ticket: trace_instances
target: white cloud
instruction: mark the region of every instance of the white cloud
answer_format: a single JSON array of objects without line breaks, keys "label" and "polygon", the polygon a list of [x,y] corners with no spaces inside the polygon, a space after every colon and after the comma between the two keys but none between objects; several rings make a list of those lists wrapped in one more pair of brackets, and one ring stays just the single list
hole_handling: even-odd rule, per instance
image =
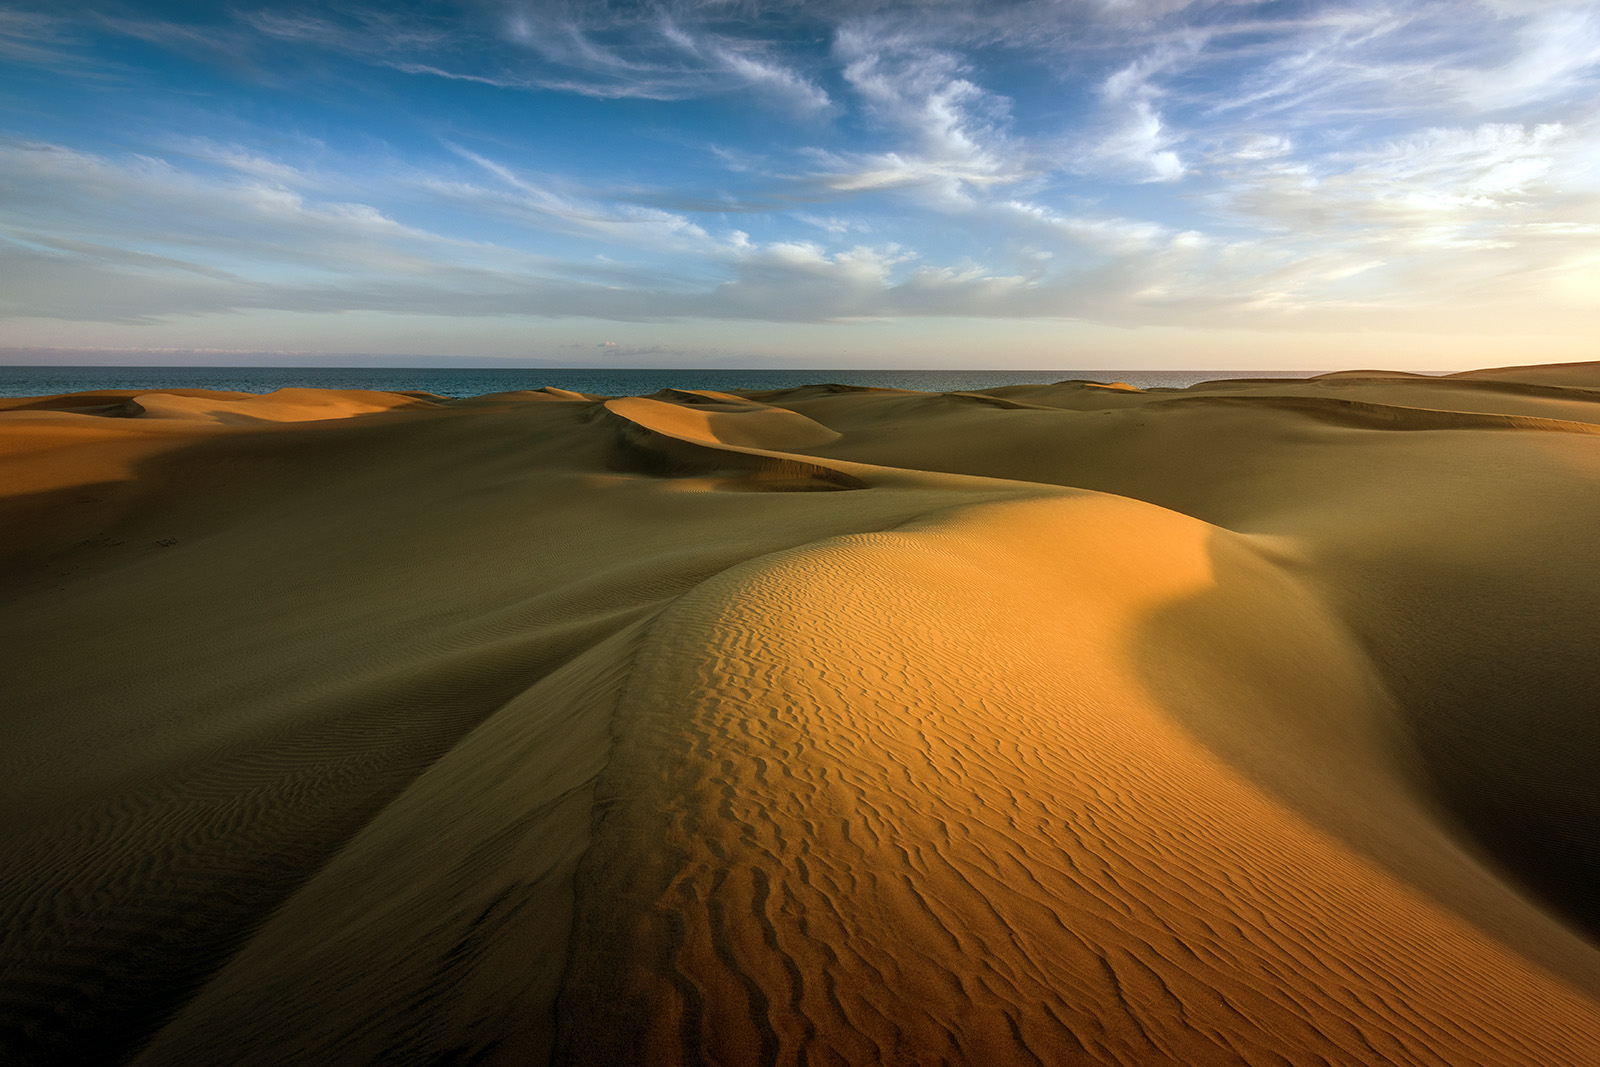
[{"label": "white cloud", "polygon": [[998,213],[1009,216],[1008,222],[1019,223],[1029,238],[1047,242],[1063,241],[1098,255],[1124,256],[1149,250],[1171,234],[1167,227],[1145,220],[1100,216],[1064,215],[1042,205],[1020,201],[1007,201],[997,206]]},{"label": "white cloud", "polygon": [[1460,77],[1460,91],[1463,97],[1485,110],[1497,110],[1563,96],[1578,91],[1594,92],[1597,83],[1596,68],[1600,61],[1600,11],[1589,4],[1553,7],[1526,19],[1516,31],[1516,50],[1506,63],[1487,71],[1463,72]]},{"label": "white cloud", "polygon": [[1152,99],[1163,92],[1155,83],[1155,76],[1176,69],[1181,69],[1198,56],[1207,43],[1209,35],[1198,31],[1186,31],[1174,37],[1166,39],[1106,77],[1099,87],[1100,94],[1106,101],[1115,102]]},{"label": "white cloud", "polygon": [[502,190],[487,189],[468,183],[435,181],[428,183],[431,189],[442,196],[490,205],[534,227],[565,233],[586,235],[629,246],[645,248],[704,251],[721,245],[705,229],[680,213],[640,205],[607,203],[564,195],[505,166],[462,147],[450,144],[451,150],[485,170],[502,183]]},{"label": "white cloud", "polygon": [[1381,229],[1385,241],[1465,244],[1512,239],[1518,227],[1552,212],[1558,204],[1570,211],[1572,196],[1582,197],[1593,211],[1600,193],[1600,174],[1583,175],[1593,148],[1566,126],[1493,123],[1470,128],[1434,128],[1374,147],[1327,156],[1316,166],[1272,166],[1237,172],[1226,196],[1233,209],[1274,228],[1308,235]]},{"label": "white cloud", "polygon": [[955,55],[925,47],[909,39],[878,34],[863,25],[841,26],[835,38],[834,53],[842,65],[842,75],[877,122],[908,137],[914,149],[929,159],[981,168],[997,167],[996,150],[1003,147],[1008,101],[987,92],[965,76],[965,64]]},{"label": "white cloud", "polygon": [[933,203],[948,207],[964,208],[972,205],[971,190],[1019,181],[1020,174],[1006,172],[987,166],[972,166],[969,162],[936,160],[911,154],[887,152],[881,154],[849,156],[818,155],[826,168],[812,177],[817,183],[828,189],[844,193],[851,193],[899,189],[928,189]]},{"label": "white cloud", "polygon": [[818,216],[803,212],[797,212],[792,215],[795,220],[840,237],[852,232],[865,232],[871,229],[864,221],[836,216]]},{"label": "white cloud", "polygon": [[90,65],[77,58],[72,51],[72,27],[65,19],[33,12],[0,10],[0,57],[8,62],[54,68],[65,67],[80,75],[90,70]]},{"label": "white cloud", "polygon": [[762,247],[739,261],[733,278],[692,306],[692,313],[717,317],[741,317],[796,321],[834,322],[907,316],[1005,316],[1024,311],[1030,304],[1030,279],[1020,276],[1000,275],[977,263],[941,266],[917,264],[917,254],[893,245],[876,247],[858,246],[831,253],[811,242],[783,242]]},{"label": "white cloud", "polygon": [[1196,58],[1195,68],[1217,71],[1219,87],[1207,104],[1212,113],[1234,116],[1276,114],[1284,122],[1308,129],[1331,122],[1407,116],[1504,112],[1536,104],[1583,108],[1593,98],[1600,66],[1600,14],[1589,0],[1546,2],[1538,0],[1423,0],[1401,6],[1355,2],[1315,8],[1305,17],[1270,23],[1248,20],[1209,27],[1214,45]]},{"label": "white cloud", "polygon": [[1148,100],[1136,100],[1125,112],[1121,126],[1098,143],[1093,151],[1095,160],[1117,167],[1125,167],[1144,181],[1161,182],[1177,181],[1185,175],[1187,167],[1172,147],[1179,138],[1164,126],[1162,119]]},{"label": "white cloud", "polygon": [[772,61],[718,45],[711,52],[725,69],[741,78],[750,86],[768,91],[793,103],[803,112],[820,113],[830,109],[831,101],[827,93],[819,87],[790,69]]},{"label": "white cloud", "polygon": [[[0,145],[10,309],[120,317],[239,307],[659,318],[698,316],[793,322],[917,315],[1082,316],[1120,323],[1252,321],[1523,301],[1525,309],[1593,293],[1600,217],[1600,11],[1589,3],[1348,0],[1306,5],[1095,0],[980,5],[932,0],[922,4],[810,4],[760,9],[733,3],[661,5],[495,4],[472,6],[454,20],[355,7],[261,10],[208,26],[125,19],[95,24],[189,53],[260,60],[266,81],[308,56],[348,74],[360,63],[492,86],[671,101],[722,93],[762,101],[772,128],[742,142],[745,122],[726,122],[728,143],[707,146],[694,188],[652,188],[649,176],[603,177],[580,160],[541,174],[507,162],[540,158],[522,131],[463,114],[454,157],[338,144],[278,156],[293,131],[162,140],[144,155],[99,155],[40,145]],[[64,24],[0,13],[0,53],[45,67],[77,52]],[[671,132],[672,107],[635,106]],[[704,106],[680,140],[704,137]],[[663,136],[676,168],[688,155]]]},{"label": "white cloud", "polygon": [[1292,140],[1283,136],[1272,134],[1256,134],[1248,136],[1225,152],[1227,158],[1235,162],[1253,162],[1279,159],[1293,154],[1294,146]]},{"label": "white cloud", "polygon": [[[534,277],[556,265],[525,254],[437,234],[403,223],[373,204],[335,199],[310,200],[299,190],[245,176],[200,174],[147,155],[113,159],[45,144],[0,142],[0,185],[13,190],[0,230],[7,243],[3,257],[11,266],[10,312],[121,319],[241,306],[272,306],[337,309],[347,300],[354,306],[427,276],[440,294],[457,284],[482,284],[493,277]],[[564,264],[557,273],[581,279],[582,268]]]},{"label": "white cloud", "polygon": [[661,35],[668,41],[678,46],[686,55],[705,61],[709,69],[725,72],[747,86],[785,100],[801,113],[820,114],[831,110],[832,102],[827,93],[813,82],[771,56],[759,43],[696,33],[686,29],[664,13],[661,17]]},{"label": "white cloud", "polygon": [[[510,64],[492,76],[494,84],[510,87],[553,89],[602,98],[632,97],[667,101],[749,89],[799,114],[816,116],[831,111],[832,103],[826,91],[778,55],[777,50],[753,35],[731,36],[714,32],[698,22],[686,22],[661,9],[616,10],[604,6],[521,4],[511,6],[502,24],[503,38],[543,62]],[[484,77],[460,74],[433,65],[416,71],[450,77]]]},{"label": "white cloud", "polygon": [[867,115],[888,134],[903,143],[895,149],[863,153],[814,153],[824,166],[812,179],[827,189],[848,193],[890,189],[922,190],[926,204],[948,210],[961,210],[972,206],[974,191],[1022,181],[1033,173],[1020,147],[1007,136],[1008,102],[967,79],[963,64],[953,55],[923,46],[914,39],[884,34],[860,23],[840,28],[833,47],[843,75]]},{"label": "white cloud", "polygon": [[1086,148],[1075,152],[1078,169],[1103,170],[1144,182],[1172,182],[1183,178],[1189,169],[1173,147],[1184,138],[1165,124],[1158,104],[1166,92],[1157,82],[1157,76],[1186,67],[1203,49],[1209,37],[1206,33],[1188,31],[1165,38],[1104,78],[1098,87],[1104,132]]}]

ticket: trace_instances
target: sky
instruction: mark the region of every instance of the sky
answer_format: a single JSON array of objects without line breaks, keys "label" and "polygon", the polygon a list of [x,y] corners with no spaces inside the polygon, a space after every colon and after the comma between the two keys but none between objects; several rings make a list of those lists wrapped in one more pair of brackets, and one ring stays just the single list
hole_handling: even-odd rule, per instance
[{"label": "sky", "polygon": [[1375,366],[1421,371],[1600,358],[1600,1],[1017,0],[1013,2],[389,2],[0,2],[0,363],[300,364],[435,360],[444,365],[1323,369]]}]

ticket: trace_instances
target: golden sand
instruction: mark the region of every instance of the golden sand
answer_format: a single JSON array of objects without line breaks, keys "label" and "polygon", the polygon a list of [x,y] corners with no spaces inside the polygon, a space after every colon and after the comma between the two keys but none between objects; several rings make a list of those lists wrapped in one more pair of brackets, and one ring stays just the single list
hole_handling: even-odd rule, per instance
[{"label": "golden sand", "polygon": [[184,390],[0,400],[0,637],[6,680],[0,730],[0,1061],[18,1064],[1403,1064],[1588,1067],[1600,1061],[1600,655],[1600,364],[1425,377],[1371,371],[1145,391],[1077,382],[939,395],[823,386],[759,394],[672,390],[644,399],[541,390],[474,398],[296,390],[261,396]]}]

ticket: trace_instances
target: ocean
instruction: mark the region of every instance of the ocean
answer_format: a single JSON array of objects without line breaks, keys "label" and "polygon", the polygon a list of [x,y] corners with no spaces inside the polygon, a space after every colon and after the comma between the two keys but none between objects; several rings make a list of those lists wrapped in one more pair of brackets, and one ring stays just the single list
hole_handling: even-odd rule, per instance
[{"label": "ocean", "polygon": [[550,386],[578,392],[614,396],[648,395],[664,388],[765,390],[821,383],[946,392],[1081,379],[1126,383],[1139,388],[1184,388],[1206,380],[1237,377],[1309,377],[1312,371],[949,370],[516,368],[478,369],[382,368],[0,366],[0,397],[38,396],[107,389],[154,390],[180,388],[259,393],[290,387],[428,392],[452,398]]}]

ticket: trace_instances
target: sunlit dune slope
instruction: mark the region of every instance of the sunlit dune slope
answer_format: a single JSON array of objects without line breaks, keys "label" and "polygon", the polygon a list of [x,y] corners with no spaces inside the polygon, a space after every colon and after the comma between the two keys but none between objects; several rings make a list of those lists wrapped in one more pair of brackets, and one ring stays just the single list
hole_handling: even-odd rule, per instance
[{"label": "sunlit dune slope", "polygon": [[671,389],[651,398],[595,398],[553,389],[458,400],[418,395],[140,393],[0,401],[0,647],[7,649],[7,708],[0,716],[0,1059],[29,1063],[948,1063],[1588,1065],[1600,1060],[1600,776],[1597,575],[1586,549],[1600,525],[1600,373],[1570,366],[1433,379],[1371,372],[1144,392],[1075,382],[946,395],[825,387],[747,395]]}]

